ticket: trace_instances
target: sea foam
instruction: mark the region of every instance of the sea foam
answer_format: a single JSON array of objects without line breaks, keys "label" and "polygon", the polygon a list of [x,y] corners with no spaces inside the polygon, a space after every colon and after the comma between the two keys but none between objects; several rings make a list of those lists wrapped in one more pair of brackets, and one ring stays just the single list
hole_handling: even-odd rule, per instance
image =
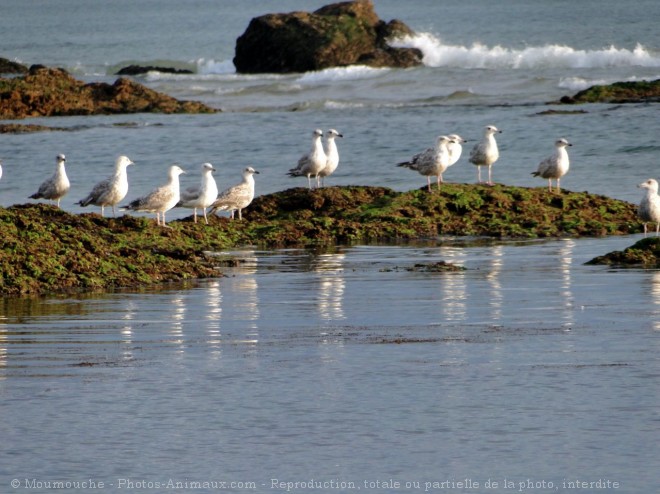
[{"label": "sea foam", "polygon": [[653,54],[639,43],[633,50],[612,46],[598,50],[584,50],[556,44],[518,49],[496,46],[491,47],[478,43],[467,46],[445,44],[440,38],[428,33],[420,33],[414,36],[408,36],[392,41],[390,46],[418,48],[423,52],[423,64],[432,67],[449,67],[475,69],[487,69],[510,68],[516,69],[553,67],[574,68],[601,68],[625,66],[660,67],[660,56]]}]

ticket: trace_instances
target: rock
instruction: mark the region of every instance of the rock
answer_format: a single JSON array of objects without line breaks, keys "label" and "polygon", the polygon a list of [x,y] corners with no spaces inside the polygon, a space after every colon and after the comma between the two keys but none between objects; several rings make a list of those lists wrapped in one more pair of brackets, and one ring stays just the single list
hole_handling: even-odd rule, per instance
[{"label": "rock", "polygon": [[377,67],[399,67],[403,68],[420,65],[422,61],[422,51],[411,48],[393,48],[386,43],[389,38],[414,33],[403,22],[394,20],[386,23],[378,18],[371,0],[356,0],[358,1],[337,3],[325,6],[312,13],[298,12],[265,15],[252,19],[246,30],[237,40],[233,62],[239,73],[281,73],[313,71],[333,67],[359,64]]},{"label": "rock", "polygon": [[167,95],[152,90],[136,82],[123,78],[117,79],[114,84],[100,83],[86,84],[74,78],[63,69],[56,69],[33,65],[26,76],[6,79],[0,77],[0,119],[15,119],[39,116],[60,116],[154,112],[155,113],[212,113],[218,111],[199,102],[181,101]]},{"label": "rock", "polygon": [[624,82],[618,82],[608,85],[595,85],[588,88],[577,93],[573,96],[563,96],[558,103],[565,104],[594,103],[602,102],[619,104],[624,103],[655,102],[660,102],[660,79],[652,81]]},{"label": "rock", "polygon": [[648,237],[637,242],[623,251],[615,251],[605,255],[594,258],[586,263],[590,265],[606,265],[620,267],[635,267],[656,268],[660,267],[660,237]]},{"label": "rock", "polygon": [[144,74],[150,72],[156,72],[176,74],[191,74],[194,72],[186,69],[178,69],[171,67],[150,66],[130,65],[120,69],[115,75],[131,75],[131,76]]},{"label": "rock", "polygon": [[24,74],[28,72],[28,68],[22,64],[0,57],[0,74]]}]

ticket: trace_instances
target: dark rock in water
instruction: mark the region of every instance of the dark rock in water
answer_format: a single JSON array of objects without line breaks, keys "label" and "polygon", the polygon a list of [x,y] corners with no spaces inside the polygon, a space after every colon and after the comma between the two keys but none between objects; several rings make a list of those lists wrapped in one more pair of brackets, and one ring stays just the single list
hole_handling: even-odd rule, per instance
[{"label": "dark rock in water", "polygon": [[660,267],[660,237],[648,237],[637,242],[623,251],[615,251],[605,255],[597,257],[586,263],[592,265],[607,265],[621,267],[639,267],[656,268]]},{"label": "dark rock in water", "polygon": [[185,69],[178,69],[171,67],[150,66],[130,65],[120,69],[115,75],[139,75],[147,73],[152,71],[156,72],[176,74],[192,74],[193,71]]},{"label": "dark rock in water", "polygon": [[602,102],[619,104],[624,103],[655,102],[660,102],[660,79],[653,81],[623,82],[618,82],[608,85],[595,85],[588,88],[577,93],[573,96],[563,96],[558,103],[567,104],[594,103]]},{"label": "dark rock in water", "polygon": [[22,64],[0,57],[0,74],[24,74],[28,72],[28,68]]},{"label": "dark rock in water", "polygon": [[402,22],[396,20],[386,23],[378,18],[371,0],[358,1],[337,3],[325,6],[312,13],[298,12],[265,15],[252,19],[247,29],[237,40],[233,62],[238,72],[247,73],[281,73],[313,71],[333,67],[358,64],[376,67],[397,67],[404,68],[422,64],[422,51],[411,48],[392,48],[387,43],[388,39],[414,33],[411,29]]},{"label": "dark rock in water", "polygon": [[180,101],[170,96],[157,92],[126,78],[118,78],[113,85],[105,83],[94,83],[86,84],[74,78],[64,69],[56,69],[33,65],[25,76],[5,79],[0,77],[0,119],[14,119],[38,116],[60,116],[133,113],[212,113],[218,111],[198,102]]}]

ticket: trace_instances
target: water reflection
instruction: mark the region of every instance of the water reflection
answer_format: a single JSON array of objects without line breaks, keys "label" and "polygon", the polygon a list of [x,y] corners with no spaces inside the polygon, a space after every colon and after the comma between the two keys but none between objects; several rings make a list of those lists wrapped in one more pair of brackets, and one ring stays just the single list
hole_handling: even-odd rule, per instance
[{"label": "water reflection", "polygon": [[660,319],[657,315],[660,310],[660,271],[654,271],[651,277],[651,296],[653,305],[655,305],[657,310],[656,315],[653,319],[653,329],[659,331],[660,331]]},{"label": "water reflection", "polygon": [[559,250],[558,256],[559,268],[561,276],[561,290],[560,295],[563,317],[565,325],[571,327],[574,323],[573,299],[571,275],[573,260],[573,254],[576,244],[574,240],[570,239],[564,239],[562,245]]},{"label": "water reflection", "polygon": [[318,311],[321,318],[327,320],[341,320],[345,319],[343,307],[343,300],[345,289],[344,268],[343,264],[346,257],[344,253],[320,254],[315,261],[313,270],[317,274],[319,281],[319,292],[317,296],[317,301]]},{"label": "water reflection", "polygon": [[238,262],[232,270],[232,277],[225,279],[222,283],[226,285],[225,292],[233,295],[231,301],[225,298],[225,313],[230,310],[234,321],[241,321],[243,332],[240,338],[241,343],[248,344],[247,351],[248,355],[255,355],[257,351],[257,344],[259,340],[259,323],[261,316],[259,293],[259,285],[257,279],[258,258],[255,250],[245,250],[231,253]]},{"label": "water reflection", "polygon": [[[441,292],[441,302],[442,314],[447,321],[462,321],[466,319],[467,315],[467,293],[465,272],[459,271],[454,273],[450,273],[442,277]],[[464,266],[467,254],[462,248],[443,246],[439,250],[443,259],[457,266]]]},{"label": "water reflection", "polygon": [[490,255],[491,256],[489,265],[490,269],[486,277],[490,290],[488,304],[491,310],[491,320],[496,321],[500,320],[502,316],[503,295],[500,277],[503,265],[504,245],[496,245],[491,248]]},{"label": "water reflection", "polygon": [[205,322],[205,328],[207,335],[207,342],[211,349],[212,356],[216,358],[220,357],[222,352],[222,339],[221,328],[222,308],[223,296],[221,288],[221,282],[217,279],[208,284],[205,288],[204,304],[206,305]]}]

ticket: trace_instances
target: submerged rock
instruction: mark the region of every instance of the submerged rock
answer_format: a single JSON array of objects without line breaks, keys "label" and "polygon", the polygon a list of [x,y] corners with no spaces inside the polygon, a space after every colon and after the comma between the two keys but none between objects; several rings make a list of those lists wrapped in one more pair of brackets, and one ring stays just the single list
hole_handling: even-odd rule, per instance
[{"label": "submerged rock", "polygon": [[412,48],[393,48],[386,43],[390,38],[414,33],[404,22],[394,20],[386,23],[378,18],[371,0],[358,0],[351,2],[334,3],[321,8],[312,13],[300,12],[269,14],[252,19],[246,30],[237,40],[233,62],[238,72],[247,73],[281,73],[313,71],[333,67],[359,64],[377,67],[409,67],[422,64],[422,52]]},{"label": "submerged rock", "polygon": [[567,104],[592,103],[618,103],[660,102],[660,79],[652,81],[624,82],[618,82],[608,85],[595,85],[588,88],[577,93],[573,96],[565,96],[560,99],[560,103]]},{"label": "submerged rock", "polygon": [[594,265],[607,265],[621,267],[635,267],[660,268],[660,237],[651,237],[645,238],[637,242],[623,251],[617,251],[601,256],[595,258],[587,262],[587,264]]},{"label": "submerged rock", "polygon": [[179,101],[172,97],[152,90],[138,83],[125,78],[118,78],[113,85],[105,83],[94,83],[86,84],[76,79],[63,69],[56,69],[33,65],[25,76],[13,78],[0,78],[0,119],[18,119],[39,116],[61,116],[134,113],[152,112],[157,113],[212,113],[218,111],[199,102]]}]

